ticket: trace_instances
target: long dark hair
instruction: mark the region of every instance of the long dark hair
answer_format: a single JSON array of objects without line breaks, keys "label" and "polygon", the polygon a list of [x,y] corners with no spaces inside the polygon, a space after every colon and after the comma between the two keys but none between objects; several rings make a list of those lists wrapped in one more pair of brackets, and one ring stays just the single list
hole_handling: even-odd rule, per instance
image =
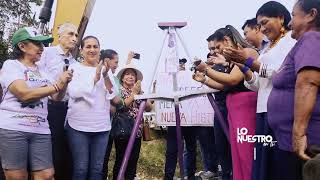
[{"label": "long dark hair", "polygon": [[227,25],[226,27],[222,28],[219,29],[214,32],[214,34],[213,34],[207,38],[207,41],[223,41],[226,36],[229,37],[236,46],[239,44],[240,45],[244,48],[252,48],[252,44],[251,46],[240,34],[232,25]]},{"label": "long dark hair", "polygon": [[261,6],[258,10],[256,14],[256,19],[258,16],[275,17],[283,17],[284,19],[284,24],[283,24],[286,30],[290,30],[290,29],[288,25],[291,20],[291,16],[290,13],[286,7],[280,3],[275,1],[269,1]]}]

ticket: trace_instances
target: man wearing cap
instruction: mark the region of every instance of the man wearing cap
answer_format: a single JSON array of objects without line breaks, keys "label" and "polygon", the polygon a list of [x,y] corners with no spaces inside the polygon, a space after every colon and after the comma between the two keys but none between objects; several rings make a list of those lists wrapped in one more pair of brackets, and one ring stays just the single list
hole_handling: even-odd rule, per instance
[{"label": "man wearing cap", "polygon": [[[62,101],[57,102],[49,98],[48,105],[48,119],[50,127],[52,138],[52,146],[53,162],[55,170],[55,179],[60,180],[70,180],[72,173],[71,155],[69,149],[66,136],[64,131],[65,119],[67,111],[68,97],[65,96]],[[78,34],[76,26],[70,23],[65,23],[60,26],[58,31],[59,43],[57,46],[49,47],[45,48],[40,61],[38,63],[40,69],[41,69],[49,75],[51,79],[57,80],[60,73],[64,71],[69,65],[75,61],[71,53],[76,46]]]},{"label": "man wearing cap", "polygon": [[51,134],[47,117],[48,111],[47,106],[48,96],[57,101],[61,99],[66,90],[67,84],[71,81],[72,75],[72,71],[66,71],[58,75],[60,80],[54,81],[43,71],[36,64],[40,59],[43,51],[44,43],[51,43],[53,39],[48,36],[38,35],[36,29],[29,27],[24,27],[15,32],[12,39],[13,51],[13,59],[6,61],[1,70],[1,76],[0,83],[4,93],[0,107],[0,153],[2,166],[5,171],[6,179],[27,179],[28,175],[32,176],[32,179],[53,179],[54,170],[52,161]]}]

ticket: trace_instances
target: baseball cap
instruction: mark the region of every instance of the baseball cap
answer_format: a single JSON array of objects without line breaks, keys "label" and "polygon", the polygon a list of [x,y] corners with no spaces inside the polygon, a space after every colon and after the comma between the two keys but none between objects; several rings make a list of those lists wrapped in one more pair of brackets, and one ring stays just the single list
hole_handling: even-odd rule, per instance
[{"label": "baseball cap", "polygon": [[53,40],[53,38],[49,36],[45,36],[40,34],[39,35],[36,29],[32,27],[25,27],[21,28],[17,31],[14,34],[12,38],[12,42],[13,46],[15,46],[20,42],[25,40],[29,40],[36,41],[44,43],[51,43]]}]

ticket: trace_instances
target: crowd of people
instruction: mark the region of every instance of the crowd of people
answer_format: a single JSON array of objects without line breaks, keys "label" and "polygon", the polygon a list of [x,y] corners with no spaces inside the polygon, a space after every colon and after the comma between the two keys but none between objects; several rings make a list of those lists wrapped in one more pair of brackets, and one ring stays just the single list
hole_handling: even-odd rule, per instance
[{"label": "crowd of people", "polygon": [[[214,120],[214,127],[182,127],[182,136],[184,143],[184,164],[185,178],[192,180],[196,178],[196,146],[199,141],[204,170],[200,176],[207,179],[219,177],[223,180],[303,180],[318,179],[320,170],[308,172],[302,168],[314,157],[313,151],[320,147],[320,102],[318,89],[320,85],[320,0],[297,0],[291,13],[283,4],[271,0],[259,8],[254,18],[246,20],[243,26],[244,37],[231,25],[220,28],[207,38],[209,52],[206,61],[195,64],[195,72],[191,78],[211,88],[221,90],[213,94],[225,121]],[[114,144],[116,155],[112,178],[116,180],[142,100],[133,99],[135,95],[144,94],[141,85],[143,74],[131,61],[136,54],[129,51],[127,64],[118,70],[119,57],[117,51],[110,49],[101,49],[99,39],[94,36],[85,36],[80,43],[81,61],[76,60],[72,54],[78,41],[77,27],[69,22],[60,26],[58,33],[58,45],[50,47],[43,46],[53,41],[52,37],[37,34],[36,28],[22,27],[12,35],[12,59],[5,61],[1,70],[0,79],[2,94],[0,109],[0,159],[4,174],[0,173],[0,179],[15,180],[33,179],[38,180],[106,180],[108,175],[108,164],[111,150]],[[174,180],[178,153],[175,127],[167,127],[164,180]],[[140,123],[124,177],[129,180],[137,179],[137,168],[144,126]],[[238,137],[240,128],[246,128],[246,135],[264,135],[272,138],[275,144],[258,142],[239,142]],[[184,58],[179,60],[179,71],[186,71],[185,64],[188,60]],[[152,100],[146,100],[145,112],[152,109]],[[221,123],[226,123],[229,132],[224,132]]]}]

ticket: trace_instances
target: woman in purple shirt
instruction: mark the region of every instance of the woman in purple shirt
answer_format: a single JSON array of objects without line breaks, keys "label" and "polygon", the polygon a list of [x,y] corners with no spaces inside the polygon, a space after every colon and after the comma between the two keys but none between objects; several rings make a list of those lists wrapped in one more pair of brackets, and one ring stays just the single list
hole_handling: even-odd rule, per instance
[{"label": "woman in purple shirt", "polygon": [[292,29],[292,38],[297,39],[297,42],[287,56],[281,67],[273,79],[273,89],[269,97],[268,104],[268,121],[275,134],[279,148],[273,164],[276,166],[281,166],[281,173],[277,174],[277,179],[302,179],[302,169],[303,161],[294,154],[294,150],[303,160],[311,159],[305,152],[310,145],[320,145],[320,93],[317,88],[320,86],[320,32],[320,0],[298,0],[293,9],[292,15],[292,19],[289,25]]}]

